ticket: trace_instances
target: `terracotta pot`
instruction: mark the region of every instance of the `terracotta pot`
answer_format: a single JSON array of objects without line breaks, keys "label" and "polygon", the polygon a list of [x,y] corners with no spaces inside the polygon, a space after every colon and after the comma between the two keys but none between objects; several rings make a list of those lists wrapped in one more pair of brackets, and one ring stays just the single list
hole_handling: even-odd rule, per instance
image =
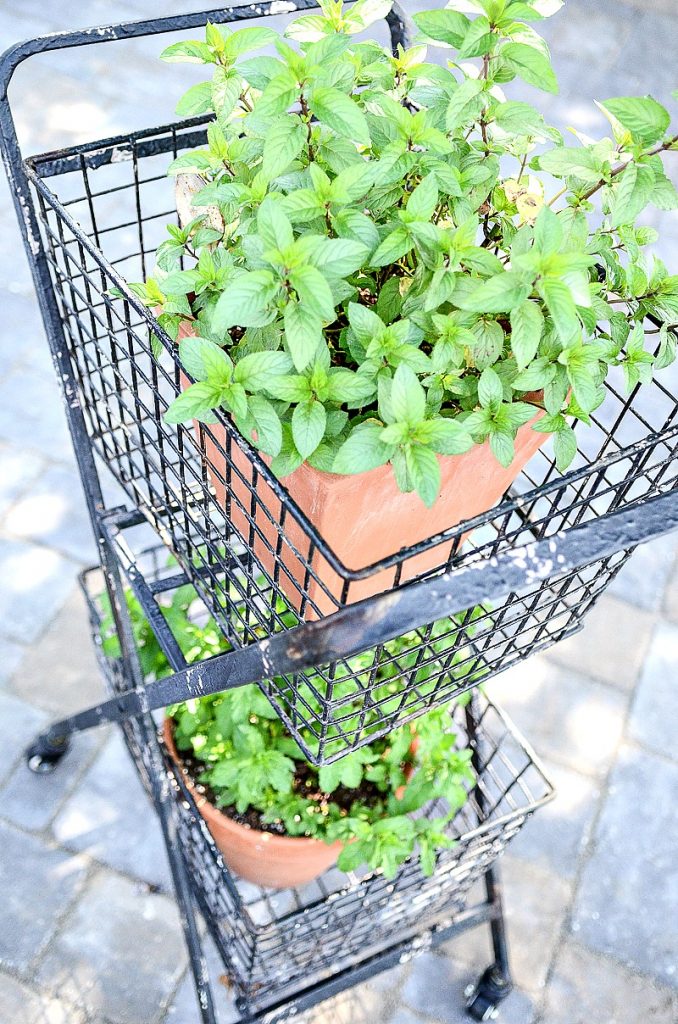
[{"label": "terracotta pot", "polygon": [[[188,775],[184,773],[184,781],[227,864],[238,876],[257,885],[279,889],[304,885],[318,877],[335,863],[343,847],[341,841],[329,845],[311,838],[279,836],[249,828],[236,822],[220,811],[199,793]],[[173,721],[166,717],[163,726],[163,737],[171,758],[179,768],[183,766],[173,738]]]},{"label": "terracotta pot", "polygon": [[[533,431],[531,426],[546,414],[537,408],[533,419],[519,429],[515,444],[515,458],[507,469],[499,465],[487,442],[462,455],[441,457],[441,490],[434,507],[428,510],[416,493],[401,493],[389,464],[351,477],[322,472],[305,463],[281,483],[346,569],[359,570],[489,510],[498,502],[549,435]],[[232,526],[254,552],[261,566],[272,576],[277,563],[280,585],[292,607],[310,620],[333,612],[343,603],[352,603],[393,588],[397,568],[386,569],[351,583],[347,595],[343,596],[344,580],[311,543],[305,531],[288,513],[283,520],[281,503],[268,483],[254,470],[246,454],[234,442],[230,446],[230,464],[219,449],[227,446],[226,430],[218,425],[209,428],[219,443],[206,436],[203,448],[209,475],[220,503],[227,509]],[[453,548],[447,541],[405,561],[399,579],[401,583],[440,566],[444,566]],[[180,338],[193,334],[190,322],[181,327]],[[317,608],[317,612],[303,600],[304,592]],[[253,529],[253,491],[257,496]]]}]

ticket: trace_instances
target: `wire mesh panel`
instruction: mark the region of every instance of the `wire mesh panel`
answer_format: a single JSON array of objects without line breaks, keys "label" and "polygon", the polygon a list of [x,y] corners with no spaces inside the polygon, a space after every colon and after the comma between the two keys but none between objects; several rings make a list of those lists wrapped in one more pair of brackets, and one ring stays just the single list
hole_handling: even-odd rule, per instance
[{"label": "wire mesh panel", "polygon": [[[360,962],[413,934],[418,934],[440,922],[453,920],[467,904],[469,892],[537,808],[552,796],[552,788],[532,754],[504,716],[494,705],[482,698],[474,717],[474,730],[470,739],[468,709],[455,709],[454,725],[459,748],[471,745],[477,756],[476,780],[467,801],[447,828],[456,845],[439,853],[433,876],[423,877],[416,858],[407,861],[392,880],[366,870],[346,875],[334,869],[301,889],[265,890],[236,878],[226,868],[173,761],[162,747],[165,766],[175,785],[178,830],[195,892],[207,923],[225,961],[231,982],[252,1008],[263,1008],[267,1002],[311,985],[316,980]],[[85,576],[95,645],[107,684],[114,693],[128,688],[121,662],[102,653],[101,616],[98,601],[101,585],[96,571]],[[139,772],[149,788],[150,753],[140,740],[138,723],[130,721],[123,728]],[[432,817],[438,817],[445,809],[439,800],[425,810]]]},{"label": "wire mesh panel", "polygon": [[[626,398],[615,370],[606,383],[606,402],[579,431],[579,450],[572,471],[558,475],[548,443],[536,454],[499,507],[361,570],[351,570],[338,558],[225,415],[214,426],[168,426],[162,415],[185,383],[173,344],[126,288],[125,280],[139,280],[149,273],[167,221],[175,217],[173,187],[164,175],[170,157],[201,142],[203,129],[193,122],[32,159],[30,174],[37,193],[43,232],[73,371],[93,448],[174,554],[235,648],[360,599],[536,540],[675,487],[676,402],[671,371]],[[560,576],[508,596],[499,606],[477,608],[352,659],[262,684],[274,705],[316,764],[329,761],[571,633],[629,554],[621,554]]]},{"label": "wire mesh panel", "polygon": [[[332,663],[264,679],[259,685],[312,762],[326,764],[389,732],[393,728],[456,698],[492,675],[512,667],[535,651],[543,649],[579,628],[581,618],[627,558],[623,552],[509,595],[498,605],[477,606],[464,613],[443,619],[352,656]],[[143,580],[150,599],[162,604],[163,596],[180,582],[188,582],[190,574],[177,576],[177,569],[163,547],[147,547],[150,530],[147,525],[129,528],[115,541],[125,572]],[[234,647],[241,647],[248,639],[265,636],[279,626],[286,627],[295,623],[296,617],[280,599],[275,602],[277,622],[262,622],[260,605],[246,597],[247,575],[240,574],[237,595],[233,597],[230,630],[238,630]],[[211,612],[214,607],[198,583],[196,589]],[[261,593],[268,593],[260,577]]]}]

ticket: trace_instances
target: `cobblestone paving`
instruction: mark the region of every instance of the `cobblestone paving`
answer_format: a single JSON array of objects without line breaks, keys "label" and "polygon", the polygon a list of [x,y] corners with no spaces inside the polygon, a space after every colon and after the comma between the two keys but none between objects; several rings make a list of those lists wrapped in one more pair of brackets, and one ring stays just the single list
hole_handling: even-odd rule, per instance
[{"label": "cobblestone paving", "polygon": [[[30,775],[21,762],[22,745],[58,710],[71,710],[97,699],[101,690],[88,644],[84,607],[73,583],[77,570],[94,557],[60,404],[4,181],[0,185],[0,211],[5,234],[0,254],[0,650],[0,893],[0,1021],[26,1024],[197,1024],[198,1019],[159,832],[117,736],[101,733],[80,738],[62,771],[44,779]],[[490,690],[525,731],[556,779],[560,796],[531,823],[503,863],[517,990],[501,1009],[504,1024],[671,1024],[678,1016],[678,896],[675,797],[677,786],[678,567],[673,544],[667,542],[639,551],[579,636],[492,683]],[[17,119],[27,150],[37,151],[171,120],[178,73],[156,63],[157,40],[120,45],[114,63],[102,46],[68,57],[48,55],[20,69],[13,92]],[[551,121],[593,132],[603,125],[590,100],[640,90],[664,99],[677,85],[673,55],[678,49],[676,0],[568,0],[565,11],[547,27],[563,89],[548,102]],[[309,1016],[312,1022],[461,1023],[462,990],[490,960],[486,935],[477,931],[421,957]],[[56,29],[205,7],[204,0],[87,1],[75,6],[51,0],[0,2],[0,44]],[[678,260],[678,221],[675,215],[651,216],[663,233],[661,253],[675,267]],[[225,990],[219,999],[222,1024],[235,1018]]]}]

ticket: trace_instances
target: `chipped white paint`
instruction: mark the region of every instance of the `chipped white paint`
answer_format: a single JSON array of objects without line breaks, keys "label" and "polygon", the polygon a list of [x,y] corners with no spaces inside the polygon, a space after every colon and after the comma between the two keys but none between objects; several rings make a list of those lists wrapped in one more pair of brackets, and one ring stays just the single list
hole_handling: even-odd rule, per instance
[{"label": "chipped white paint", "polygon": [[31,215],[32,211],[32,206],[20,190],[17,196],[24,224],[27,241],[32,254],[35,258],[41,253],[41,245],[40,238],[34,234]]},{"label": "chipped white paint", "polygon": [[417,937],[405,951],[399,956],[399,962],[401,965],[409,962],[416,957],[428,952],[432,948],[433,942],[433,935],[430,929]]},{"label": "chipped white paint", "polygon": [[111,163],[115,163],[127,161],[131,161],[133,157],[132,149],[128,147],[114,147],[111,153]]}]

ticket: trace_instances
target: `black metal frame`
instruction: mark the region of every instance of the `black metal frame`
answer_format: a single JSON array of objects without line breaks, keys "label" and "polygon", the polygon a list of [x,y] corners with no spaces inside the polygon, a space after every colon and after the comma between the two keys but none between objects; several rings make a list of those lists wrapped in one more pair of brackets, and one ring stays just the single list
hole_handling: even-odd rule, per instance
[{"label": "black metal frame", "polygon": [[[492,865],[535,810],[552,798],[553,790],[536,757],[499,709],[475,695],[464,708],[457,708],[455,724],[459,746],[471,746],[476,779],[467,803],[449,828],[457,846],[440,855],[434,876],[424,879],[415,861],[405,865],[393,881],[365,872],[348,878],[333,870],[307,888],[273,894],[239,882],[224,865],[180,774],[160,741],[159,750],[176,795],[175,810],[182,849],[187,857],[195,897],[223,959],[245,1021],[276,1011],[283,1012],[293,995],[297,1010],[332,995],[359,979],[476,925],[489,922],[496,956],[491,975],[507,995],[511,986],[498,876]],[[189,581],[171,567],[163,566],[164,549],[155,547],[134,554],[126,569],[138,600],[158,618],[163,600]],[[102,583],[92,569],[81,577],[89,608],[94,642],[107,686],[114,698],[128,687],[122,662],[106,655],[99,597]],[[152,794],[150,758],[134,718],[123,722],[124,734],[145,788]],[[485,878],[486,898],[475,898],[471,887]],[[186,664],[176,642],[174,660]],[[427,813],[440,814],[442,809],[433,805]],[[322,978],[334,964],[330,980]],[[199,620],[201,612],[193,607],[192,614]]]},{"label": "black metal frame", "polygon": [[[675,489],[676,400],[664,386],[656,384],[657,410],[636,409],[636,394],[626,401],[612,383],[607,389],[614,410],[610,421],[594,420],[599,440],[591,447],[582,439],[579,463],[563,478],[545,454],[536,473],[529,469],[497,509],[362,570],[347,570],[243,438],[223,419],[218,434],[208,428],[171,432],[161,425],[161,413],[182,382],[170,340],[129,290],[115,260],[105,257],[95,207],[106,192],[90,188],[88,175],[125,158],[130,161],[141,267],[147,253],[141,195],[140,161],[199,143],[205,131],[199,119],[24,160],[18,143],[7,92],[14,70],[26,58],[49,51],[131,38],[269,15],[272,2],[41,37],[11,48],[0,61],[0,144],[55,367],[64,395],[69,426],[122,652],[113,675],[113,699],[54,725],[32,745],[28,756],[35,770],[52,769],[67,750],[69,734],[110,720],[121,723],[148,785],[163,831],[204,1023],[215,1024],[214,1007],[195,915],[197,905],[211,927],[214,917],[191,870],[180,818],[191,799],[167,784],[167,770],[151,711],[193,695],[258,681],[315,763],[324,763],[451,698],[577,629],[583,616],[638,543],[678,527],[678,494]],[[379,709],[372,679],[363,696],[376,712],[374,728],[345,733],[334,749],[309,741],[297,695],[306,669],[325,672],[324,723],[331,721],[333,672],[353,654],[374,649],[376,659],[389,659],[388,640],[418,630],[422,659],[432,660],[431,623],[449,619],[450,651],[469,648],[471,669],[460,675],[447,655],[433,689],[420,694],[415,673],[407,675],[404,688],[417,699],[388,714]],[[498,876],[493,863],[485,871],[487,901],[478,910],[458,910],[453,922],[435,926],[294,995],[294,1009],[303,1009],[466,927],[489,921],[496,959],[469,997],[472,1015],[485,1020],[511,986]],[[172,583],[145,576],[126,538],[148,521],[179,560],[178,577],[193,582],[235,649],[189,670],[158,608],[157,599]],[[175,672],[166,679],[144,685],[123,590],[128,584],[135,590]],[[275,617],[276,600],[289,589],[289,557],[299,560],[306,573],[298,595],[299,626],[287,631]],[[47,181],[74,173],[82,176],[90,227],[82,228]],[[305,613],[320,614],[309,584],[318,584],[318,560],[328,564],[339,580],[340,590],[325,594],[335,609],[331,615],[303,624]],[[106,507],[97,459],[110,467],[130,502],[123,510]],[[353,603],[360,584],[388,570],[388,592]],[[249,616],[234,633],[235,607],[213,597],[235,585]],[[148,331],[174,360],[171,374],[145,361],[151,350]],[[482,717],[475,697],[466,710],[469,742],[477,744]],[[136,416],[137,448],[125,447],[111,418],[119,414],[124,432]],[[399,9],[388,19],[394,45],[406,39],[404,16]],[[266,487],[278,503],[278,515],[263,518],[258,488]],[[265,1010],[266,1020],[282,1019],[294,1012],[289,997]],[[218,508],[206,468],[230,496],[226,514]],[[121,373],[132,374],[131,406],[123,407]],[[262,547],[274,556],[275,568],[269,573],[259,563]],[[262,1019],[246,1002],[240,1004],[243,1022]],[[482,606],[481,625],[471,628],[470,609]],[[314,9],[315,0],[295,0],[286,8]],[[432,554],[425,570],[413,568],[419,556]],[[206,850],[211,845],[206,831],[193,816]],[[483,754],[476,744],[475,768],[482,772]],[[123,300],[111,299],[110,285],[121,287]],[[463,543],[473,527],[481,539]],[[286,692],[275,686],[275,677],[285,678]],[[157,455],[161,474],[150,464]],[[180,485],[168,486],[173,473]]]},{"label": "black metal frame", "polygon": [[[519,548],[552,541],[590,522],[651,500],[675,487],[678,405],[661,379],[625,399],[611,377],[605,404],[582,433],[575,468],[561,477],[547,448],[537,453],[500,506],[361,570],[348,570],[252,448],[225,416],[215,427],[169,427],[161,414],[183,384],[174,345],[126,286],[123,268],[141,274],[171,211],[150,204],[146,193],[165,180],[163,156],[200,143],[202,126],[193,121],[35,157],[25,163],[28,179],[36,194],[41,240],[60,319],[73,400],[81,404],[87,449],[108,466],[135,512],[142,514],[175,555],[234,648],[254,659],[257,639],[295,639],[279,602],[295,609],[297,621],[321,616],[333,624],[365,594],[389,591],[388,607],[418,585],[450,572],[490,565]],[[628,557],[629,549],[618,550],[566,572],[527,576],[490,606],[481,594],[475,608],[436,624],[411,622],[416,658],[408,663],[387,644],[367,634],[361,649],[372,657],[369,669],[356,669],[338,649],[304,664],[294,662],[259,684],[313,763],[327,763],[436,706],[572,633]],[[382,671],[401,677],[397,699],[382,690]],[[348,698],[337,683],[352,682],[357,696]],[[379,604],[364,605],[371,620]],[[116,239],[124,255],[115,257]],[[115,201],[115,216],[105,205]]]}]

